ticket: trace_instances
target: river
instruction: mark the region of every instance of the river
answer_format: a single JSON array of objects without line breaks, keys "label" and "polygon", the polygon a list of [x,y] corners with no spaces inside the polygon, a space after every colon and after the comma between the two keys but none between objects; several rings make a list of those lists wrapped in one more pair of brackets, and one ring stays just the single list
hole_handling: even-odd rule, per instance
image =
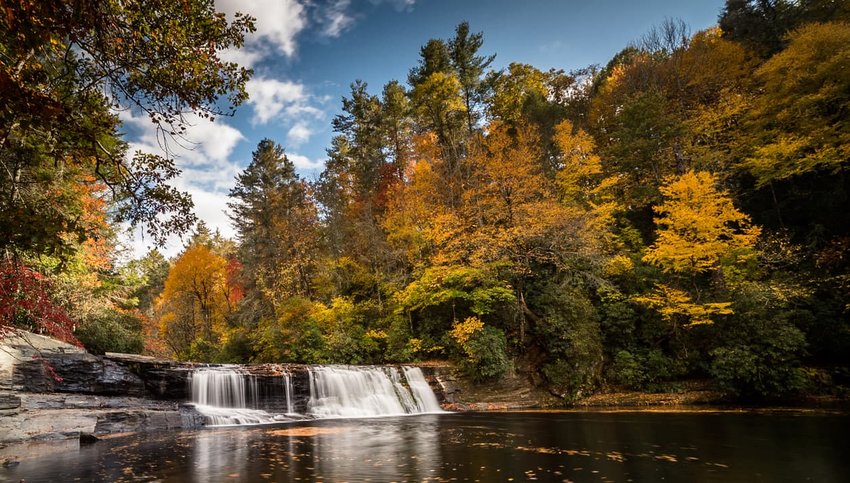
[{"label": "river", "polygon": [[12,445],[0,450],[3,457],[17,457],[21,463],[9,468],[0,468],[0,481],[167,481],[172,482],[251,481],[537,481],[651,482],[660,481],[710,482],[850,482],[850,418],[840,414],[813,412],[756,412],[700,411],[696,412],[552,412],[454,413],[363,419],[336,419],[295,423],[215,428],[118,436],[81,446],[77,441]]}]

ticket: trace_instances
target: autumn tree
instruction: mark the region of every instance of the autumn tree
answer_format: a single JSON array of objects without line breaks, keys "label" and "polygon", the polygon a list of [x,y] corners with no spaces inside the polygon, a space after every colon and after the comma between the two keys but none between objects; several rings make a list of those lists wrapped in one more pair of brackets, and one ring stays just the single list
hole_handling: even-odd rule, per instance
[{"label": "autumn tree", "polygon": [[129,160],[118,134],[119,120],[111,108],[122,107],[148,116],[165,136],[183,134],[190,111],[208,118],[227,113],[246,98],[244,87],[250,71],[219,59],[220,50],[242,45],[244,34],[253,29],[251,18],[239,15],[230,23],[215,11],[212,1],[160,2],[77,1],[53,0],[38,3],[15,1],[3,3],[0,24],[0,123],[0,188],[0,224],[4,232],[0,242],[4,250],[32,250],[47,253],[63,253],[62,235],[69,232],[82,239],[93,236],[85,225],[59,207],[78,208],[81,202],[73,197],[74,186],[97,180],[107,187],[115,207],[110,212],[120,221],[145,225],[154,239],[161,242],[169,233],[186,231],[195,222],[190,197],[168,184],[179,172],[170,158],[138,153]]},{"label": "autumn tree", "polygon": [[491,72],[486,79],[489,92],[488,114],[491,119],[509,123],[517,123],[523,119],[526,102],[535,97],[545,97],[549,94],[546,84],[546,74],[530,65],[517,63],[511,63],[506,70]]},{"label": "autumn tree", "polygon": [[199,348],[199,344],[217,344],[226,330],[226,318],[233,310],[235,301],[227,284],[227,261],[200,243],[187,248],[174,262],[165,281],[165,286],[157,301],[161,335],[172,353],[183,360],[204,355]]},{"label": "autumn tree", "polygon": [[731,302],[707,302],[700,287],[700,276],[712,273],[722,284],[722,266],[739,263],[752,255],[752,249],[760,233],[760,228],[751,225],[749,217],[736,209],[727,193],[717,188],[717,178],[710,173],[689,171],[683,175],[669,178],[661,189],[665,201],[655,208],[658,231],[657,239],[644,256],[644,261],[657,266],[664,272],[683,282],[686,288],[681,289],[665,284],[659,284],[656,291],[651,295],[639,298],[639,302],[657,308],[664,319],[676,325],[684,321],[683,326],[712,323],[712,316],[732,313]]},{"label": "autumn tree", "polygon": [[845,169],[849,158],[850,128],[842,121],[850,108],[850,80],[844,71],[850,52],[850,23],[834,22],[821,24],[810,24],[792,33],[788,47],[763,64],[756,72],[764,87],[762,95],[757,97],[749,118],[749,131],[753,137],[753,151],[744,161],[742,166],[755,176],[759,187],[775,181],[818,171],[833,174]]},{"label": "autumn tree", "polygon": [[5,260],[0,260],[0,340],[13,334],[18,330],[25,330],[42,333],[76,345],[81,344],[73,334],[74,320],[69,317],[65,308],[60,305],[51,294],[50,281],[42,274],[25,265]]}]

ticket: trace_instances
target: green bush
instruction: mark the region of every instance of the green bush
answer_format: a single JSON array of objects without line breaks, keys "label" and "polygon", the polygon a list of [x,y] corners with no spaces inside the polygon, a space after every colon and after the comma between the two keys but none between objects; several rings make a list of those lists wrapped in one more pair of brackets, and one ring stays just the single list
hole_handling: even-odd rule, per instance
[{"label": "green bush", "polygon": [[607,371],[609,380],[628,389],[653,392],[669,390],[668,382],[682,372],[677,369],[675,361],[656,348],[645,352],[637,352],[633,353],[623,350],[617,352]]},{"label": "green bush", "polygon": [[107,352],[113,352],[139,354],[144,350],[144,342],[141,332],[141,321],[135,316],[131,314],[112,310],[104,310],[97,313],[88,320],[84,321],[77,329],[74,334],[83,344],[88,351],[95,354],[103,354]]},{"label": "green bush", "polygon": [[551,285],[534,299],[535,307],[544,316],[535,323],[533,333],[538,343],[548,355],[543,371],[551,390],[568,401],[590,393],[598,384],[600,380],[603,358],[602,338],[597,313],[584,291],[568,286]]},{"label": "green bush", "polygon": [[290,362],[309,363],[326,363],[325,356],[324,343],[321,331],[313,316],[314,304],[308,299],[293,297],[278,307],[278,319],[261,319],[252,337],[253,341],[252,348],[255,354],[252,362],[267,363]]},{"label": "green bush", "polygon": [[805,335],[794,323],[802,314],[778,304],[768,287],[753,284],[737,294],[736,314],[718,328],[722,336],[722,342],[710,352],[711,358],[710,373],[720,388],[730,394],[746,399],[778,398],[796,393],[806,388],[808,379],[801,367],[800,359],[805,353],[806,342]]},{"label": "green bush", "polygon": [[248,331],[242,327],[229,331],[227,341],[222,344],[213,361],[217,363],[240,363],[250,360],[253,356],[253,342]]},{"label": "green bush", "polygon": [[401,316],[393,316],[389,322],[389,329],[387,333],[387,350],[385,357],[388,361],[395,362],[410,362],[416,360],[416,356],[412,351],[409,342],[412,337],[409,320]]},{"label": "green bush", "polygon": [[626,388],[634,390],[639,390],[643,389],[648,379],[644,366],[638,358],[628,351],[622,350],[616,353],[612,362],[608,370],[608,376],[610,380]]},{"label": "green bush", "polygon": [[492,326],[486,326],[475,334],[462,346],[466,356],[461,362],[461,366],[474,381],[479,382],[497,379],[510,369],[511,365],[507,352],[507,342],[504,332]]},{"label": "green bush", "polygon": [[796,353],[801,350],[804,344],[804,335],[795,327],[786,325],[773,329],[776,338],[763,339],[759,341],[745,340],[738,344],[718,348],[712,351],[711,373],[721,390],[746,399],[776,398],[802,391],[807,385],[807,377],[796,359]]}]

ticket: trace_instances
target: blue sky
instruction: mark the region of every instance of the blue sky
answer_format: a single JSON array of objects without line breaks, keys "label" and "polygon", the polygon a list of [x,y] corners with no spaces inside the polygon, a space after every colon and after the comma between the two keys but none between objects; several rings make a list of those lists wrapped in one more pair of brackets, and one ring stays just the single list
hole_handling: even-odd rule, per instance
[{"label": "blue sky", "polygon": [[[213,123],[193,118],[188,138],[194,143],[192,149],[175,148],[175,155],[184,175],[174,184],[192,194],[199,218],[228,237],[234,235],[225,211],[228,192],[236,175],[249,163],[252,151],[262,138],[270,138],[283,145],[303,176],[314,179],[321,170],[327,146],[333,135],[329,122],[340,110],[340,99],[348,93],[350,83],[359,78],[369,83],[372,93],[379,93],[383,85],[394,78],[405,82],[408,70],[416,64],[420,47],[430,38],[450,38],[458,22],[469,21],[472,30],[484,32],[483,54],[497,54],[492,68],[499,69],[513,62],[528,63],[542,70],[553,68],[568,70],[607,62],[614,54],[667,17],[683,19],[695,32],[715,24],[724,0],[575,1],[571,0],[215,0],[217,9],[230,15],[238,11],[257,17],[257,31],[249,37],[243,50],[223,52],[225,58],[253,68],[256,73],[248,85],[249,101],[238,109],[234,117],[218,119]],[[145,119],[123,111],[124,131],[132,149],[156,152],[160,149],[153,129]],[[137,234],[124,239],[133,256],[141,256],[151,244]],[[183,243],[174,237],[162,251],[170,255],[178,253]]]}]

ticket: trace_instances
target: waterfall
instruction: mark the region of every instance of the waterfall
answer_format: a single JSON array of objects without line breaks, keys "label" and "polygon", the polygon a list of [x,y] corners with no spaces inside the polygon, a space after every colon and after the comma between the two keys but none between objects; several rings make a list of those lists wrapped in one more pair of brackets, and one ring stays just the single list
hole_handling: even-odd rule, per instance
[{"label": "waterfall", "polygon": [[[199,369],[193,372],[190,379],[192,402],[210,425],[236,425],[269,423],[311,418],[317,419],[392,416],[441,412],[438,400],[418,367],[313,366],[295,374],[286,372],[278,376],[262,376],[262,381],[236,366]],[[298,374],[300,383],[294,383]]]},{"label": "waterfall", "polygon": [[417,367],[404,367],[404,372],[412,395],[416,401],[420,412],[428,412],[430,413],[442,411],[436,396],[431,388],[425,379],[421,369]]},{"label": "waterfall", "polygon": [[193,372],[190,381],[192,400],[196,408],[207,420],[209,425],[239,425],[268,423],[276,421],[275,417],[263,410],[255,409],[258,398],[258,390],[256,378],[228,368],[217,368],[213,369],[201,369]]},{"label": "waterfall", "polygon": [[[440,411],[436,398],[424,378],[420,368],[404,367],[404,374],[407,381],[405,385],[397,368],[391,367],[344,367],[318,366],[310,369],[310,400],[308,405],[310,414],[318,418],[337,418],[368,417],[413,414]],[[430,397],[422,395],[426,390]]]},{"label": "waterfall", "polygon": [[256,395],[256,381],[249,377],[246,390],[246,377],[234,370],[228,369],[201,369],[193,373],[191,385],[192,395],[192,401],[200,405],[230,408],[247,408],[249,389],[251,395]]},{"label": "waterfall", "polygon": [[292,394],[293,390],[292,383],[292,376],[287,372],[284,376],[284,387],[286,402],[286,415],[295,415],[294,407],[292,401]]}]

